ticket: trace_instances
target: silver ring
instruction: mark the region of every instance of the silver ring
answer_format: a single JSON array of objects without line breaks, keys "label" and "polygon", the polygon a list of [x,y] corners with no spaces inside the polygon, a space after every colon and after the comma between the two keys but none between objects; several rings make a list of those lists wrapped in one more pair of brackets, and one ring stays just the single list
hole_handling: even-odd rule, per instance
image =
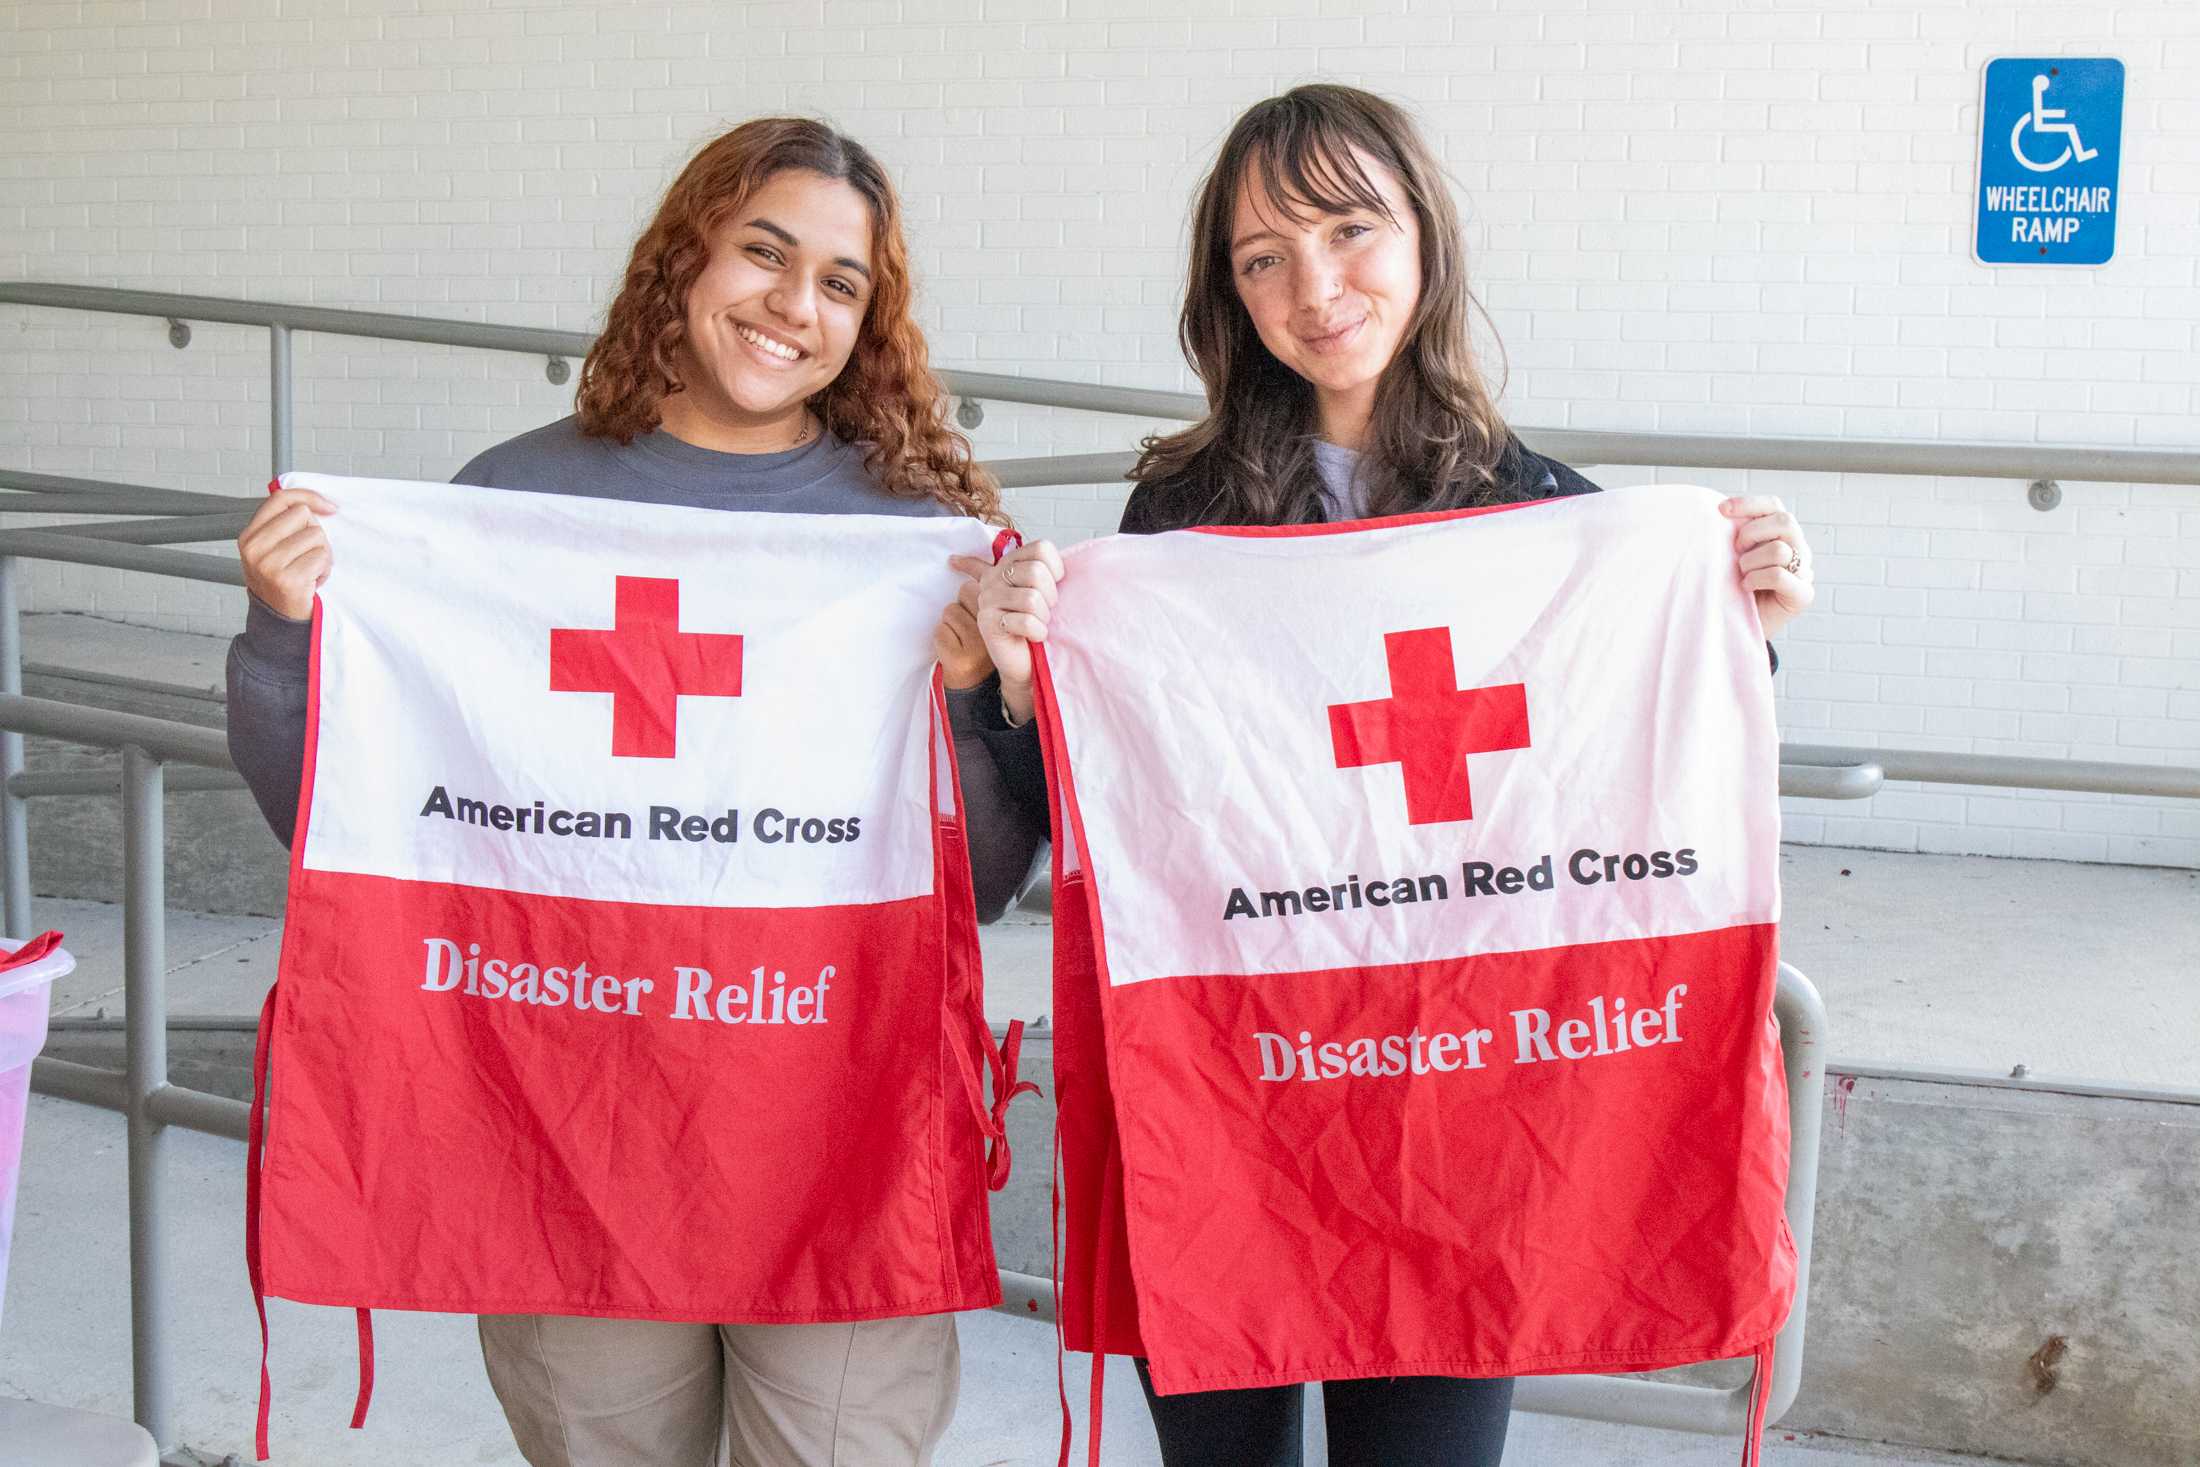
[{"label": "silver ring", "polygon": [[1783,568],[1791,575],[1799,575],[1802,567],[1802,559],[1800,553],[1795,552]]}]

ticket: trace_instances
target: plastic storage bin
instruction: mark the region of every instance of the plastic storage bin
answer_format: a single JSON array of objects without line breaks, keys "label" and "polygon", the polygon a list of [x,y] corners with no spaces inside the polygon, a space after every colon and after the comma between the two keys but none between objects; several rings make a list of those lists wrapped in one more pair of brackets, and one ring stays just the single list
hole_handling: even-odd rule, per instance
[{"label": "plastic storage bin", "polygon": [[[75,958],[64,948],[55,947],[45,956],[0,973],[0,1309],[4,1309],[6,1278],[32,1062],[45,1043],[51,984],[73,970]],[[0,938],[0,953],[11,954],[24,945],[19,940]]]}]

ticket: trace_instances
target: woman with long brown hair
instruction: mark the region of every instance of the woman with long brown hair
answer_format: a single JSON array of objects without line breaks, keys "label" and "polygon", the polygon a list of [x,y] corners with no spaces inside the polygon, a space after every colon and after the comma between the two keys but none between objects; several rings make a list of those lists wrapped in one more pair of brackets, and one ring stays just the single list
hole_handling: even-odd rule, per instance
[{"label": "woman with long brown hair", "polygon": [[[1180,342],[1206,388],[1209,414],[1186,431],[1146,442],[1120,528],[1144,534],[1204,525],[1277,525],[1366,519],[1596,492],[1596,484],[1523,446],[1501,418],[1475,360],[1461,229],[1438,162],[1408,114],[1358,89],[1317,84],[1256,104],[1232,128],[1196,202]],[[1330,1461],[1339,1467],[1422,1462],[1494,1467],[1503,1451],[1512,1387],[1510,1380],[1421,1377],[1326,1382],[1324,1394]],[[1300,1458],[1300,1386],[1155,1395],[1140,1363],[1165,1461],[1175,1467],[1228,1461],[1246,1467],[1294,1467]],[[1044,640],[1063,565],[1054,546],[1036,541],[980,573],[979,623],[1001,676],[1003,721],[1022,725],[1034,707],[1030,642]],[[1731,498],[1722,507],[1735,524],[1736,571],[1771,635],[1811,603],[1808,552],[1800,527],[1775,499]]]},{"label": "woman with long brown hair", "polygon": [[[876,159],[859,144],[815,120],[775,118],[748,122],[706,145],[679,175],[632,252],[623,282],[581,376],[576,414],[487,450],[458,474],[459,484],[730,510],[1002,518],[997,488],[972,462],[967,442],[945,423],[946,402],[911,314],[911,281],[897,195]],[[537,1467],[712,1467],[729,1432],[735,1462],[926,1464],[954,1408],[959,1363],[952,1315],[833,1324],[720,1325],[543,1316],[483,1316],[479,1329],[490,1378],[524,1455]],[[274,493],[238,539],[251,606],[228,663],[231,752],[280,839],[293,831],[305,733],[313,594],[332,569],[328,540],[317,520],[335,507],[307,489]],[[956,741],[978,909],[986,920],[1004,908],[1029,866],[1041,829],[1009,796],[974,715],[997,704],[988,660],[968,607],[949,606],[935,635]]]}]

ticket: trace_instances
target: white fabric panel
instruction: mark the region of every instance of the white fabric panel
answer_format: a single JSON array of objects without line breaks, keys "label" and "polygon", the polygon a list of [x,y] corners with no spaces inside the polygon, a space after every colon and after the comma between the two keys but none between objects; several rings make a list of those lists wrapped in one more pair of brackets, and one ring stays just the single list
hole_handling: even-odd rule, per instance
[{"label": "white fabric panel", "polygon": [[[341,506],[326,520],[336,567],[321,593],[319,751],[304,862],[313,868],[612,900],[725,906],[802,907],[900,899],[930,891],[929,742],[933,626],[956,590],[950,554],[987,554],[993,531],[971,519],[733,513],[511,491],[289,474],[285,485],[315,489]],[[612,630],[619,576],[678,580],[678,631],[740,635],[740,695],[679,697],[675,758],[614,755],[612,693],[551,691],[552,629]],[[626,813],[633,829],[624,840],[503,829],[423,812],[435,792],[513,808]],[[701,840],[652,836],[652,806],[720,824]],[[806,838],[854,818],[857,838]]]},{"label": "white fabric panel", "polygon": [[[1183,974],[1261,974],[1367,966],[1708,930],[1777,919],[1777,742],[1762,629],[1735,570],[1734,527],[1708,489],[1658,485],[1432,522],[1247,535],[1194,532],[1103,539],[1072,548],[1045,652],[1055,686],[1101,912],[1107,971],[1117,984]],[[1458,689],[1522,685],[1530,746],[1467,755],[1472,818],[1410,824],[1399,763],[1340,768],[1328,708],[1392,696],[1385,633],[1448,628]],[[1533,874],[1548,856],[1551,888],[1473,892],[1464,862]],[[1363,901],[1367,882],[1443,877],[1444,898],[1376,907]],[[1262,913],[1263,894],[1343,885],[1343,910]],[[1624,857],[1686,852],[1697,870],[1629,880]],[[1600,877],[1608,854],[1624,859],[1615,879],[1581,882],[1569,868],[1580,850]],[[1256,913],[1231,912],[1233,891],[1245,893]]]}]

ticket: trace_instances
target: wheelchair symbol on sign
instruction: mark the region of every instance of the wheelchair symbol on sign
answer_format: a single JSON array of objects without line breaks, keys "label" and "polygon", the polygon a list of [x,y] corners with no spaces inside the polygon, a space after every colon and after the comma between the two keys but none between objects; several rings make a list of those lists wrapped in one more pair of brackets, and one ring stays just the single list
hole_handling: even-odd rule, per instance
[{"label": "wheelchair symbol on sign", "polygon": [[[2051,83],[2048,75],[2034,75],[2032,83],[2032,106],[2029,112],[2020,114],[2010,134],[2010,149],[2016,161],[2027,170],[2039,173],[2054,172],[2070,161],[2085,162],[2098,156],[2097,150],[2085,147],[2075,125],[2066,121],[2066,109],[2045,107],[2043,98]],[[2048,162],[2035,162],[2023,149],[2023,136],[2028,126],[2037,135],[2057,133],[2066,135],[2068,140],[2062,151]]]}]

